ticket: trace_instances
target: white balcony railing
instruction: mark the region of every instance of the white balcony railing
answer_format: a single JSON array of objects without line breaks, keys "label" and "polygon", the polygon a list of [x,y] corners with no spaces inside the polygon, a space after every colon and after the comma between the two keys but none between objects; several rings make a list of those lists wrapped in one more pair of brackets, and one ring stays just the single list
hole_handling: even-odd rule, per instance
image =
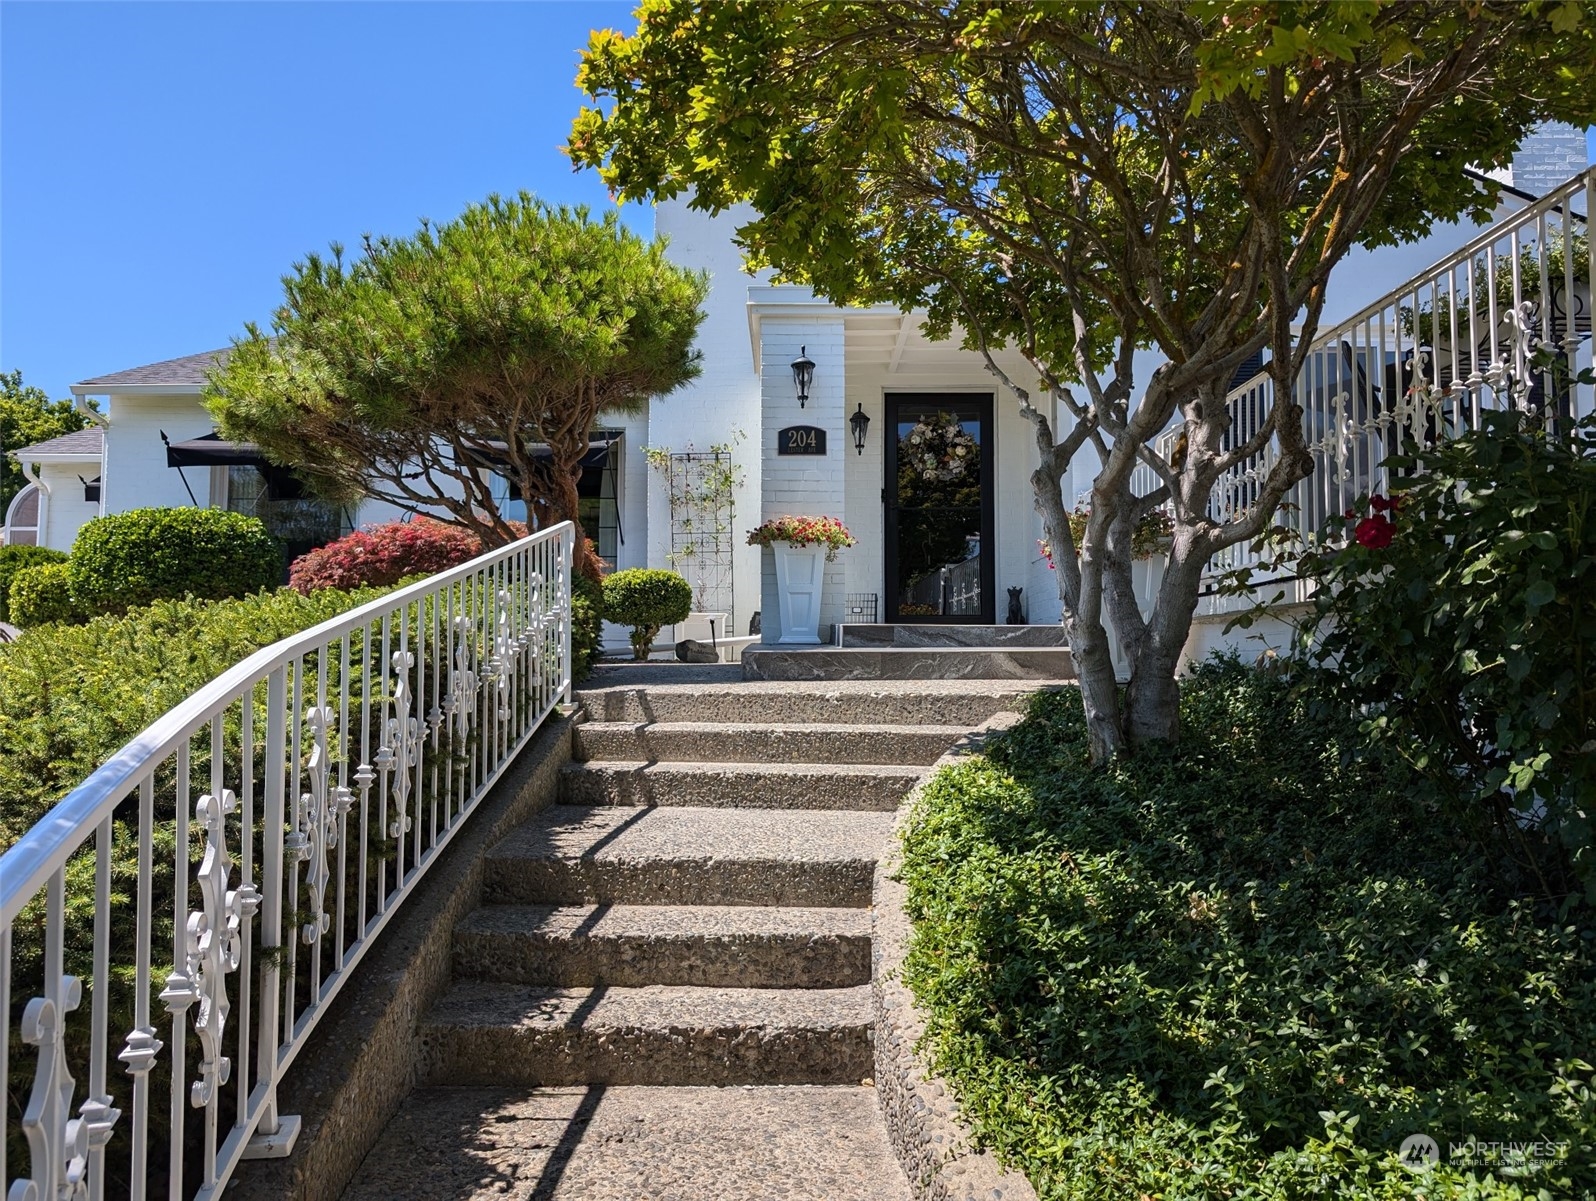
[{"label": "white balcony railing", "polygon": [[[1443,260],[1348,319],[1317,334],[1294,388],[1315,470],[1287,494],[1278,521],[1308,536],[1363,495],[1389,491],[1385,457],[1477,427],[1484,410],[1516,408],[1558,426],[1596,409],[1591,386],[1577,383],[1578,372],[1591,364],[1593,249],[1587,219],[1596,196],[1596,170],[1592,168],[1483,232]],[[1209,504],[1212,517],[1238,517],[1253,504],[1279,452],[1273,442],[1219,479]],[[1225,445],[1239,444],[1255,434],[1275,403],[1273,381],[1261,373],[1227,394],[1231,425]],[[1258,566],[1259,556],[1245,543],[1216,555],[1207,569],[1210,580],[1238,568]],[[1157,485],[1152,472],[1139,467],[1134,485],[1142,493]],[[1176,437],[1171,431],[1155,447],[1166,456]]]},{"label": "white balcony railing", "polygon": [[[62,800],[0,859],[0,1095],[8,1106],[0,1163],[7,1201],[217,1196],[241,1160],[287,1153],[298,1119],[278,1113],[276,1090],[320,1018],[378,935],[477,804],[570,689],[573,526],[566,522],[416,584],[256,653],[164,715]],[[27,1097],[19,1122],[11,1103]]]}]

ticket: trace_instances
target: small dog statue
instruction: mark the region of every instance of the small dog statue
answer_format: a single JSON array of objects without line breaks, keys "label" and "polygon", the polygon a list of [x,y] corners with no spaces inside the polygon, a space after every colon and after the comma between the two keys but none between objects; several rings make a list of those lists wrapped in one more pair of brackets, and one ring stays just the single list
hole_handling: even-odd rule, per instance
[{"label": "small dog statue", "polygon": [[1008,587],[1008,606],[1006,624],[1015,625],[1023,625],[1028,624],[1021,605],[1022,587]]}]

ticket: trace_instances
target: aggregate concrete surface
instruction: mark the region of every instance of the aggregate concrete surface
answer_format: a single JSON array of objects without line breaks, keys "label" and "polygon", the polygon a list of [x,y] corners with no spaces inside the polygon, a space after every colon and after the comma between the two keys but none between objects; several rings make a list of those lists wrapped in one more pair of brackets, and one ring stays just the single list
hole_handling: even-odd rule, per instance
[{"label": "aggregate concrete surface", "polygon": [[657,904],[868,905],[874,862],[890,831],[893,814],[880,812],[552,806],[499,844],[485,860],[487,898],[502,902]]},{"label": "aggregate concrete surface", "polygon": [[380,1173],[360,1172],[344,1195],[344,1201],[644,1201],[909,1201],[911,1195],[884,1135],[873,1088],[856,1086],[735,1087],[731,1088],[619,1087],[597,1085],[543,1090],[433,1087],[419,1090],[385,1132],[368,1161],[382,1164]]},{"label": "aggregate concrete surface", "polygon": [[652,984],[731,987],[826,988],[868,983],[870,976],[871,920],[868,910],[847,908],[724,906],[507,906],[479,908],[455,929],[456,975],[496,981],[587,987],[603,984],[633,988]]},{"label": "aggregate concrete surface", "polygon": [[670,722],[658,721],[649,723],[589,722],[576,728],[576,754],[579,759],[602,760],[773,762],[930,765],[966,731],[956,726],[831,723]]},{"label": "aggregate concrete surface", "polygon": [[560,776],[561,800],[567,804],[642,806],[665,805],[711,808],[746,807],[894,811],[925,771],[921,765],[862,765],[831,763],[770,763],[607,761],[567,763]]}]

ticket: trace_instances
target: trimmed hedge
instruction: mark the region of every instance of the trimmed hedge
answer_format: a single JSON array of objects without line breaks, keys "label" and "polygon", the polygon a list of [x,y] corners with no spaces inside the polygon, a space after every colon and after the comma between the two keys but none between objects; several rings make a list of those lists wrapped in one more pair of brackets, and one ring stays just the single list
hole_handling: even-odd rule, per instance
[{"label": "trimmed hedge", "polygon": [[382,595],[382,590],[330,591],[306,597],[287,589],[237,600],[210,602],[193,600],[161,601],[122,616],[102,616],[80,626],[52,625],[27,630],[0,653],[0,816],[0,849],[4,848],[134,735],[187,696],[253,652]]},{"label": "trimmed hedge", "polygon": [[[926,789],[906,828],[903,872],[915,929],[903,977],[928,1016],[927,1049],[983,1141],[1026,1173],[1046,1201],[1117,1197],[1286,1199],[1589,1196],[1596,1190],[1596,926],[1589,909],[1555,909],[1498,893],[1479,849],[1404,776],[1363,758],[1356,716],[1314,708],[1313,689],[1230,662],[1204,666],[1183,686],[1180,746],[1092,770],[1078,696],[1067,692],[1039,695],[1026,719],[977,758],[941,772]],[[1444,1158],[1470,1143],[1541,1143],[1543,1153],[1517,1166],[1503,1160],[1413,1173],[1396,1154],[1412,1134],[1434,1137]]]},{"label": "trimmed hedge", "polygon": [[613,573],[603,580],[603,616],[609,620],[632,627],[631,642],[635,659],[645,660],[661,627],[683,621],[691,610],[692,590],[687,580],[678,573],[661,569],[632,568]]},{"label": "trimmed hedge", "polygon": [[73,599],[70,590],[69,563],[62,561],[42,563],[15,571],[10,583],[7,606],[13,623],[20,627],[29,628],[51,623],[80,621],[85,615]]},{"label": "trimmed hedge", "polygon": [[238,597],[279,586],[283,573],[282,549],[258,519],[218,509],[178,508],[146,508],[92,519],[79,531],[70,560],[71,591],[76,602],[89,611],[117,613],[158,600],[192,596],[200,600]]},{"label": "trimmed hedge", "polygon": [[66,553],[44,547],[24,545],[0,545],[0,621],[9,622],[13,620],[9,615],[8,597],[10,585],[15,575],[24,568],[50,563],[65,563],[68,557]]}]

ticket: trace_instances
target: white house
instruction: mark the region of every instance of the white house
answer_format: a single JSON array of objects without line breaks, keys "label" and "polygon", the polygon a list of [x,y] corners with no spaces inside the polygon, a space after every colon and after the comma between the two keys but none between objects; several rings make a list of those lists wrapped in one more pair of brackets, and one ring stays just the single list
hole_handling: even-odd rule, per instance
[{"label": "white house", "polygon": [[[583,523],[613,567],[674,566],[693,582],[700,610],[722,614],[716,637],[747,634],[757,613],[764,642],[782,638],[772,553],[746,544],[746,532],[765,518],[824,514],[844,520],[859,542],[825,567],[818,615],[821,635],[842,624],[1003,625],[1016,616],[1038,626],[1059,622],[1054,574],[1042,556],[1029,476],[1038,461],[1031,427],[977,354],[925,338],[916,315],[887,307],[844,308],[744,271],[733,238],[737,213],[711,217],[676,201],[657,206],[654,220],[677,262],[708,271],[711,282],[700,338],[702,377],[634,416],[600,421],[582,476]],[[1442,226],[1419,244],[1353,256],[1338,272],[1310,370],[1299,386],[1319,467],[1292,498],[1304,524],[1314,525],[1374,482],[1375,466],[1401,429],[1463,428],[1482,404],[1544,402],[1547,384],[1528,365],[1535,345],[1559,349],[1575,369],[1590,362],[1590,258],[1573,256],[1520,281],[1527,263],[1584,234],[1593,177],[1586,172],[1543,201],[1511,197],[1491,231]],[[72,386],[77,398],[100,397],[103,427],[14,452],[37,482],[7,514],[6,539],[66,548],[88,516],[150,505],[212,505],[256,513],[293,545],[311,546],[351,528],[403,516],[390,505],[368,502],[349,513],[301,496],[293,479],[245,447],[220,442],[200,401],[206,371],[227,351],[213,351],[96,377]],[[1190,651],[1211,650],[1232,605],[1205,600]],[[1244,506],[1262,461],[1235,472],[1214,503]],[[1239,379],[1230,399],[1239,425],[1263,402],[1262,383]],[[1461,312],[1459,302],[1481,296],[1487,285],[1504,299],[1489,315]],[[1082,461],[1064,488],[1069,500],[1087,489],[1094,465]],[[1570,388],[1559,403],[1586,412],[1590,389]],[[1016,379],[1030,375],[1017,354],[1002,361]],[[702,483],[710,477],[722,485],[705,512]],[[1442,329],[1441,309],[1469,328]],[[804,396],[794,366],[807,366]]]}]

